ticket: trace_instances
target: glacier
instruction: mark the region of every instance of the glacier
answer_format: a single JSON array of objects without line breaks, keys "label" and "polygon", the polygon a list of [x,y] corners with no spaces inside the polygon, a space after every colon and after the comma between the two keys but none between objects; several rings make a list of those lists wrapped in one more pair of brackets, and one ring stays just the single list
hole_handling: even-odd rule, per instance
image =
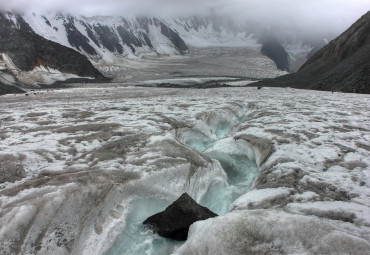
[{"label": "glacier", "polygon": [[[7,171],[7,175],[2,174],[0,186],[0,253],[5,254],[136,254],[362,254],[366,254],[370,248],[370,176],[369,95],[363,95],[301,90],[286,88],[237,88],[192,89],[135,87],[116,84],[79,84],[74,88],[34,92],[29,95],[5,95],[0,97],[0,171]],[[184,192],[189,193],[196,201],[217,211],[221,216],[192,224],[186,243],[169,241],[154,234],[140,224],[145,217],[162,210],[180,196]]]},{"label": "glacier", "polygon": [[[71,48],[88,57],[92,64],[108,77],[114,78],[118,82],[130,80],[137,77],[141,67],[156,61],[158,57],[182,57],[189,54],[195,56],[201,51],[207,53],[207,48],[236,48],[243,48],[258,52],[258,58],[264,59],[265,63],[271,59],[260,52],[264,43],[262,37],[276,37],[276,43],[281,45],[281,50],[285,52],[290,67],[286,66],[284,70],[298,70],[310,54],[324,45],[321,35],[316,35],[309,39],[289,27],[281,27],[272,29],[266,28],[253,22],[240,24],[226,17],[220,16],[197,16],[166,18],[162,17],[131,17],[109,16],[96,16],[88,17],[72,15],[67,13],[39,13],[25,12],[20,15],[8,12],[3,14],[18,30],[26,27],[43,37],[67,47]],[[139,81],[156,78],[152,76]],[[236,75],[234,72],[222,75]],[[250,58],[247,53],[245,59]],[[213,66],[217,68],[217,64]]]}]

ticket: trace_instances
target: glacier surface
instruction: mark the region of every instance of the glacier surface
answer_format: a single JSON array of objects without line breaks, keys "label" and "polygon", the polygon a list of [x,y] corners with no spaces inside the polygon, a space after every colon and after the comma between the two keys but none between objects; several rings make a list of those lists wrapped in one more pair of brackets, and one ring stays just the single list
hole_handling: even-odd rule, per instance
[{"label": "glacier surface", "polygon": [[[370,123],[369,95],[361,95],[276,88],[237,88],[193,89],[116,87],[96,85],[89,87],[45,91],[28,95],[6,95],[0,97],[0,254],[242,254],[366,254],[370,249]],[[177,199],[183,192],[187,192],[198,202],[215,210],[221,216],[192,224],[187,242],[172,242],[156,235],[140,224],[145,217],[160,211]]]}]

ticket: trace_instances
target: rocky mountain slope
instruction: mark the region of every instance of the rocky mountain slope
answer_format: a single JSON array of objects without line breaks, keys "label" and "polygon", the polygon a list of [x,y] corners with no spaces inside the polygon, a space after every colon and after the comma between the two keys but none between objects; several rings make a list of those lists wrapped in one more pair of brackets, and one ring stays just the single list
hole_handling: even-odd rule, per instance
[{"label": "rocky mountain slope", "polygon": [[164,21],[157,18],[141,17],[132,18],[101,16],[90,17],[76,16],[68,14],[59,14],[51,13],[44,15],[32,13],[21,15],[24,19],[36,33],[48,39],[74,49],[85,55],[94,62],[103,61],[109,63],[113,63],[116,56],[128,58],[145,54],[151,54],[168,55],[183,54],[187,52],[188,47],[176,31],[164,23]]},{"label": "rocky mountain slope", "polygon": [[21,89],[17,87],[12,85],[8,85],[3,83],[0,80],[0,95],[8,94],[13,93],[22,93],[25,92]]},{"label": "rocky mountain slope", "polygon": [[262,53],[274,61],[278,69],[286,71],[290,71],[290,59],[289,55],[279,41],[273,35],[269,34],[264,34],[266,35],[261,36],[260,41],[262,45],[261,50]]},{"label": "rocky mountain slope", "polygon": [[[220,47],[251,47],[255,50],[263,52],[261,58],[272,59],[275,63],[277,68],[283,71],[295,71],[307,58],[310,53],[319,47],[317,41],[323,41],[324,35],[317,35],[314,40],[303,36],[297,31],[284,27],[271,29],[251,23],[237,24],[230,18],[218,16],[198,16],[171,18],[151,17],[119,17],[99,16],[87,17],[58,13],[29,13],[17,14],[8,12],[1,15],[1,21],[5,27],[11,28],[11,32],[3,32],[2,40],[3,42],[0,61],[0,68],[10,71],[10,75],[2,73],[0,78],[3,84],[12,84],[16,81],[28,84],[50,84],[56,81],[80,77],[95,77],[91,72],[88,76],[76,70],[93,69],[86,59],[76,60],[80,58],[69,50],[70,54],[59,54],[55,52],[64,52],[67,47],[85,55],[89,61],[103,74],[120,82],[136,79],[141,79],[143,66],[153,62],[146,60],[151,59],[155,61],[157,56],[171,56],[189,53],[189,48]],[[73,65],[63,65],[63,70],[56,68],[55,61],[39,54],[45,54],[56,56],[62,61],[72,60]],[[41,38],[49,40],[65,46],[53,48],[43,46],[45,43],[37,43],[37,49],[33,46],[33,42]],[[11,56],[4,51],[11,52]],[[26,43],[21,42],[26,39]]]},{"label": "rocky mountain slope", "polygon": [[2,83],[8,85],[13,85],[19,83],[27,85],[51,84],[57,81],[61,81],[72,78],[103,79],[103,75],[94,67],[86,57],[69,48],[48,40],[34,33],[31,27],[19,16],[12,16],[13,19],[9,19],[6,14],[0,14],[0,74]]},{"label": "rocky mountain slope", "polygon": [[[321,39],[312,40],[301,36],[300,32],[287,28],[274,28],[275,33],[265,33],[266,27],[253,23],[237,24],[230,18],[219,16],[194,16],[173,18],[153,17],[120,17],[98,16],[88,17],[65,14],[47,13],[49,14],[25,13],[21,17],[40,36],[76,50],[88,57],[94,65],[99,66],[103,65],[108,66],[127,59],[149,55],[176,55],[188,53],[188,47],[210,47],[214,46],[245,47],[258,44],[262,47],[265,43],[269,50],[264,52],[266,56],[273,59],[280,70],[296,69],[295,63],[300,63],[306,60],[309,53],[318,46],[316,41],[322,41],[322,35],[317,36]],[[271,47],[271,42],[277,43],[278,47]],[[276,56],[282,56],[286,59],[277,59]],[[279,49],[278,53],[270,52]],[[10,14],[9,19],[15,19]],[[280,50],[285,51],[281,55]]]},{"label": "rocky mountain slope", "polygon": [[360,93],[370,93],[370,11],[364,15],[342,34],[323,48],[315,53],[300,69],[297,73],[279,77],[275,79],[262,81],[258,84],[265,86],[276,86],[291,87],[309,89],[336,91]]}]

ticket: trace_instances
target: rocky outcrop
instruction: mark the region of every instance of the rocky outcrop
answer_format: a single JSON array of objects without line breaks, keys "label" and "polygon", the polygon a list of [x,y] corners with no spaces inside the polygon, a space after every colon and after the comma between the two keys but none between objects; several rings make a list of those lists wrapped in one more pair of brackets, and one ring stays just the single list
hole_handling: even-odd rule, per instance
[{"label": "rocky outcrop", "polygon": [[347,30],[323,48],[315,53],[299,70],[297,73],[262,81],[256,84],[260,86],[296,87],[297,88],[321,90],[336,91],[358,93],[370,93],[370,11],[364,15]]},{"label": "rocky outcrop", "polygon": [[[67,34],[67,38],[70,45],[79,51],[85,52],[90,55],[97,55],[97,53],[94,48],[90,45],[90,40],[79,31],[76,27],[74,17],[70,16],[65,19],[64,24],[65,29]],[[87,35],[91,35],[92,32],[89,26],[87,25],[83,23],[83,24],[86,28]],[[46,18],[45,23],[50,24],[50,23]],[[96,41],[92,39],[94,42]]]},{"label": "rocky outcrop", "polygon": [[182,241],[187,239],[188,232],[190,225],[197,221],[204,220],[213,217],[218,216],[207,208],[199,205],[186,193],[185,193],[180,196],[180,198],[173,203],[162,212],[156,214],[146,219],[143,223],[152,228],[155,232],[164,237],[170,238],[175,240]]},{"label": "rocky outcrop", "polygon": [[282,45],[281,44],[274,36],[266,34],[258,41],[260,41],[262,45],[261,52],[268,57],[274,61],[278,69],[282,70],[283,71],[289,71],[289,65],[290,67],[289,60],[289,56]]},{"label": "rocky outcrop", "polygon": [[8,85],[4,84],[0,81],[0,95],[2,95],[14,93],[22,93],[26,92],[21,89],[17,87],[12,85]]},{"label": "rocky outcrop", "polygon": [[32,70],[36,67],[41,66],[58,70],[63,73],[75,74],[81,77],[86,77],[98,79],[104,79],[103,75],[96,69],[93,66],[86,57],[71,49],[48,40],[36,34],[20,16],[17,16],[17,20],[16,24],[6,18],[5,14],[0,14],[0,53],[4,53],[8,55],[16,67],[21,71],[28,71]]},{"label": "rocky outcrop", "polygon": [[161,31],[162,35],[166,36],[172,43],[181,54],[185,54],[188,50],[188,47],[179,35],[179,34],[167,26],[162,22],[160,22]]}]

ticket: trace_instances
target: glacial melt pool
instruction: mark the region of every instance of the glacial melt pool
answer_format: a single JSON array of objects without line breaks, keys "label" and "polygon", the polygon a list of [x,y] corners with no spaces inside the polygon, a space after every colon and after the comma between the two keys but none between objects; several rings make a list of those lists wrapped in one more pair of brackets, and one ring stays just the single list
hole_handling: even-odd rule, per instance
[{"label": "glacial melt pool", "polygon": [[[223,111],[210,113],[207,120],[209,131],[212,136],[210,137],[197,130],[190,130],[182,134],[183,142],[191,148],[219,162],[225,175],[212,180],[207,190],[200,200],[199,204],[208,208],[219,215],[225,215],[229,210],[230,206],[235,200],[248,191],[252,185],[258,170],[253,150],[246,142],[238,140],[234,140],[229,134],[232,127],[244,121],[245,116],[229,115]],[[126,223],[123,232],[116,240],[106,255],[133,255],[146,254],[150,255],[165,254],[170,254],[184,243],[159,236],[146,227],[142,223],[146,218],[165,209],[170,204],[163,200],[153,197],[146,197],[132,200],[130,204],[130,211],[126,218]],[[240,113],[245,114],[244,110],[239,106]]]}]

